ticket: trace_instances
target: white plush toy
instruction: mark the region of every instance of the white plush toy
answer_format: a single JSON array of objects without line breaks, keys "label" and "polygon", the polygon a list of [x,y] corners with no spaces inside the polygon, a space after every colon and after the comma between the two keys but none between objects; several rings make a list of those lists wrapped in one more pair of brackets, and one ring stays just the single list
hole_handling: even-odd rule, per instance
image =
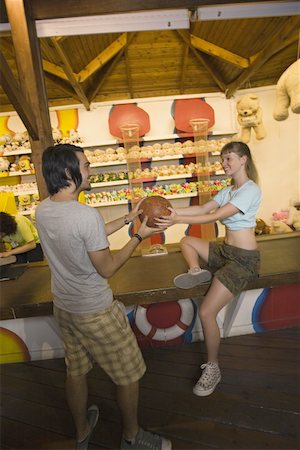
[{"label": "white plush toy", "polygon": [[279,79],[277,83],[276,90],[276,102],[273,114],[274,120],[281,121],[287,119],[289,112],[288,108],[290,107],[293,113],[300,114],[300,59],[299,59],[288,67],[283,73]]},{"label": "white plush toy", "polygon": [[300,211],[298,210],[293,206],[289,208],[288,213],[288,217],[285,222],[286,222],[287,225],[292,226],[295,230],[300,231]]},{"label": "white plush toy", "polygon": [[253,128],[257,139],[260,140],[264,138],[266,134],[262,119],[262,110],[259,104],[259,100],[257,95],[253,94],[247,94],[240,98],[237,102],[236,108],[238,113],[237,120],[241,127],[241,134],[240,139],[247,144],[250,140],[251,134],[251,128]]}]

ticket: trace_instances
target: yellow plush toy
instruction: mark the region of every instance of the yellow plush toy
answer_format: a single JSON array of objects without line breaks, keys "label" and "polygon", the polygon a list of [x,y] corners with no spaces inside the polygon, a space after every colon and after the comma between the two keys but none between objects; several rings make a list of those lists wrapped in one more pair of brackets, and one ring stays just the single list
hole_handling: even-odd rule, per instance
[{"label": "yellow plush toy", "polygon": [[282,121],[288,118],[289,112],[288,108],[290,107],[293,113],[300,114],[300,59],[299,59],[286,69],[278,80],[276,88],[276,102],[273,114],[274,119],[278,121]]},{"label": "yellow plush toy", "polygon": [[18,196],[18,210],[22,212],[23,211],[27,211],[31,210],[31,198],[29,194],[23,194]]},{"label": "yellow plush toy", "polygon": [[237,119],[241,127],[241,135],[240,139],[247,144],[250,140],[251,134],[251,128],[253,128],[257,139],[260,140],[264,138],[266,134],[262,119],[262,110],[259,104],[259,99],[257,95],[253,94],[247,94],[240,98],[237,102],[236,106],[238,114]]},{"label": "yellow plush toy", "polygon": [[30,157],[26,155],[22,155],[19,159],[18,164],[19,170],[23,172],[32,170],[31,169],[31,161]]}]

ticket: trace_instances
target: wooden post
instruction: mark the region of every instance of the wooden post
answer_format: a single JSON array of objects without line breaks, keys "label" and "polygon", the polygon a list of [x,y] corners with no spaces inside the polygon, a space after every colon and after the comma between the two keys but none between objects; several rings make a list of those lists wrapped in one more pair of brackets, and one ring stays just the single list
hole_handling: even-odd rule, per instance
[{"label": "wooden post", "polygon": [[[42,175],[41,163],[43,150],[47,147],[53,144],[52,132],[51,127],[46,90],[41,59],[41,55],[39,43],[37,36],[35,23],[30,14],[30,2],[27,0],[14,0],[13,2],[5,0],[6,8],[8,17],[11,27],[12,38],[15,50],[17,66],[21,90],[31,108],[37,124],[37,137],[32,135],[29,130],[32,154],[32,158],[35,168],[36,177],[40,198],[43,199],[49,195]],[[20,109],[18,104],[14,104],[16,111]]]}]

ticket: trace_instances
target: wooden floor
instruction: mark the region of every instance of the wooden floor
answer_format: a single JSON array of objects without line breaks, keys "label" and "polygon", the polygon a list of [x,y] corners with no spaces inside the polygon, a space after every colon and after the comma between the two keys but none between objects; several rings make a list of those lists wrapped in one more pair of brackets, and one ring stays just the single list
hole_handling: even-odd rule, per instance
[{"label": "wooden floor", "polygon": [[[148,370],[141,383],[140,404],[140,422],[146,428],[163,434],[172,440],[174,449],[300,449],[300,411],[299,392],[300,370],[300,329],[288,329],[274,332],[227,338],[222,341],[220,362],[223,378],[215,393],[205,399],[192,395],[192,387],[199,374],[199,364],[206,362],[203,343],[144,350]],[[2,402],[1,435],[1,449],[72,449],[74,429],[64,396],[64,361],[59,359],[36,362],[1,365]],[[121,433],[120,418],[114,398],[114,386],[102,371],[96,368],[90,373],[90,401],[99,405],[102,412],[102,418],[93,437],[90,449],[107,449],[118,448]]]}]

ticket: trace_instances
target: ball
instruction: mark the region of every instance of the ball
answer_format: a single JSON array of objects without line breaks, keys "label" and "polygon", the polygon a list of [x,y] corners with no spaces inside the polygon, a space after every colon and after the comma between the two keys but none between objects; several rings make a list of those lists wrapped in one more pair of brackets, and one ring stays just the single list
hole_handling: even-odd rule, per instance
[{"label": "ball", "polygon": [[167,208],[172,206],[168,200],[161,196],[152,196],[150,197],[146,197],[142,202],[140,206],[143,211],[139,216],[141,222],[143,221],[145,216],[148,216],[147,225],[148,226],[153,228],[159,225],[153,220],[162,216],[166,216],[171,214],[171,211]]}]

